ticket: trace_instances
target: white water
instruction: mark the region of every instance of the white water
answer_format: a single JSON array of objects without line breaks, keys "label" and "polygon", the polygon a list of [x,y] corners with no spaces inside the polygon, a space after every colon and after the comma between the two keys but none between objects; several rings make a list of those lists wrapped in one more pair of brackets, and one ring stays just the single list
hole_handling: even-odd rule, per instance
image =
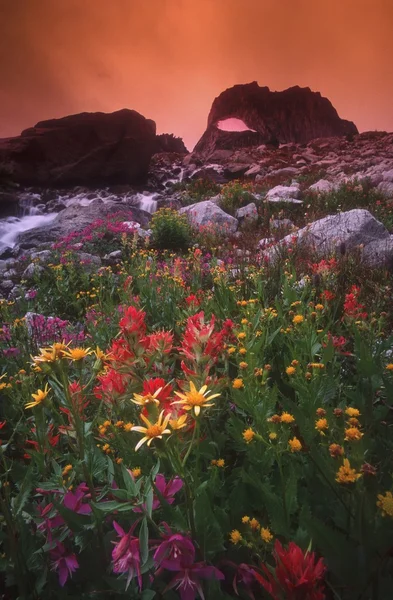
[{"label": "white water", "polygon": [[139,193],[138,195],[137,193],[136,199],[139,203],[138,206],[140,209],[145,211],[151,214],[155,212],[157,209],[157,200],[154,198],[158,195],[155,193],[151,194],[147,194],[147,195]]},{"label": "white water", "polygon": [[58,213],[50,213],[52,214],[38,215],[27,215],[19,218],[17,217],[9,217],[0,221],[0,247],[14,247],[17,241],[18,235],[31,229],[47,224],[54,220]]}]

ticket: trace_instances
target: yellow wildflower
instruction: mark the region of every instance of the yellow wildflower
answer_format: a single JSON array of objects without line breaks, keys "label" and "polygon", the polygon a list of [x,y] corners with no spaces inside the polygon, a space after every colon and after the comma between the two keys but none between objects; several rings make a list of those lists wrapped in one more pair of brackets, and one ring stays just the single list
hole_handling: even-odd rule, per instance
[{"label": "yellow wildflower", "polygon": [[134,424],[130,422],[126,423],[125,423],[123,427],[124,431],[128,432],[131,431],[134,426]]},{"label": "yellow wildflower", "polygon": [[249,526],[250,526],[252,530],[256,530],[260,529],[260,525],[259,521],[255,518],[252,518],[249,522]]},{"label": "yellow wildflower", "polygon": [[351,468],[350,463],[348,459],[344,459],[343,464],[339,469],[336,476],[336,481],[340,483],[355,483],[362,475],[357,473],[355,469]]},{"label": "yellow wildflower", "polygon": [[286,374],[289,376],[291,376],[295,374],[296,372],[296,368],[292,366],[290,366],[286,368]]},{"label": "yellow wildflower", "polygon": [[322,310],[324,309],[324,305],[322,304],[316,304],[315,307],[316,310]]},{"label": "yellow wildflower", "polygon": [[345,429],[345,438],[343,438],[347,441],[356,441],[360,440],[363,436],[363,433],[356,427],[351,427],[347,429]]},{"label": "yellow wildflower", "polygon": [[246,369],[248,367],[248,363],[243,361],[239,363],[239,368],[242,369]]},{"label": "yellow wildflower", "polygon": [[25,409],[29,409],[39,405],[43,403],[47,396],[50,390],[48,387],[48,384],[46,384],[44,390],[39,389],[36,394],[32,394],[30,395],[34,398],[34,402],[30,402],[25,405]]},{"label": "yellow wildflower", "polygon": [[348,407],[345,409],[345,413],[350,417],[358,417],[361,415],[360,411],[356,408],[352,407]]},{"label": "yellow wildflower", "polygon": [[220,468],[223,468],[225,465],[225,460],[221,458],[216,461],[216,466]]},{"label": "yellow wildflower", "polygon": [[321,418],[317,420],[315,424],[315,429],[321,432],[324,430],[328,429],[328,422],[326,418]]},{"label": "yellow wildflower", "polygon": [[260,531],[260,533],[262,540],[266,543],[272,542],[273,536],[268,528],[264,528],[262,527]]},{"label": "yellow wildflower", "polygon": [[238,530],[234,529],[230,534],[230,541],[235,545],[237,544],[243,539],[241,534]]},{"label": "yellow wildflower", "polygon": [[246,337],[246,333],[242,332],[240,332],[237,336],[238,339],[241,340],[245,339]]},{"label": "yellow wildflower", "polygon": [[233,381],[232,386],[235,389],[240,389],[244,387],[243,379],[239,378],[235,378]]},{"label": "yellow wildflower", "polygon": [[250,517],[246,515],[242,517],[242,523],[246,524],[247,523],[250,521]]},{"label": "yellow wildflower", "polygon": [[142,471],[140,467],[136,467],[132,469],[131,468],[131,472],[134,477],[135,478],[139,477],[142,473]]},{"label": "yellow wildflower", "polygon": [[242,435],[244,440],[247,442],[245,443],[250,443],[254,438],[255,437],[255,433],[251,428],[247,428],[249,429],[244,430]]},{"label": "yellow wildflower", "polygon": [[65,466],[62,472],[62,476],[64,477],[64,476],[68,475],[68,474],[73,468],[74,467],[70,464],[69,464]]},{"label": "yellow wildflower", "polygon": [[184,393],[175,392],[175,394],[181,398],[181,400],[173,402],[173,404],[181,404],[184,410],[193,410],[196,417],[200,415],[201,408],[206,408],[214,405],[209,401],[221,395],[219,394],[213,394],[209,396],[210,390],[207,390],[207,385],[202,386],[198,392],[193,382],[191,380],[190,385],[190,391]]},{"label": "yellow wildflower", "polygon": [[135,448],[136,452],[146,441],[149,447],[151,443],[154,439],[162,439],[163,434],[170,434],[171,432],[167,427],[170,417],[170,413],[163,419],[164,411],[161,412],[156,423],[151,423],[143,414],[139,415],[146,425],[146,427],[138,426],[132,427],[132,431],[136,431],[145,435],[138,443]]},{"label": "yellow wildflower", "polygon": [[230,355],[235,353],[236,352],[236,348],[232,346],[232,347],[229,348],[227,352]]},{"label": "yellow wildflower", "polygon": [[389,371],[393,371],[393,363],[390,363],[386,365],[385,369]]},{"label": "yellow wildflower", "polygon": [[273,432],[272,432],[270,433],[269,434],[269,439],[273,441],[277,439],[277,433]]},{"label": "yellow wildflower", "polygon": [[291,423],[295,421],[295,418],[290,413],[284,412],[283,414],[282,412],[280,419],[282,423],[290,424]]},{"label": "yellow wildflower", "polygon": [[178,430],[186,426],[187,416],[188,415],[184,414],[174,419],[170,419],[169,422],[170,427],[174,430]]},{"label": "yellow wildflower", "polygon": [[302,450],[302,445],[298,438],[294,437],[292,439],[288,441],[289,446],[292,453],[298,452]]},{"label": "yellow wildflower", "polygon": [[384,494],[386,495],[379,494],[378,497],[377,505],[380,509],[381,507],[382,515],[383,516],[384,516],[388,515],[393,518],[393,497],[392,492],[388,491]]},{"label": "yellow wildflower", "polygon": [[89,348],[85,348],[77,347],[75,348],[71,348],[64,352],[63,355],[67,358],[74,361],[78,361],[83,359],[94,352]]},{"label": "yellow wildflower", "polygon": [[134,399],[131,399],[132,402],[140,406],[144,406],[150,404],[154,404],[158,405],[160,402],[158,398],[157,398],[163,388],[159,387],[153,394],[149,393],[142,395],[135,393],[134,394]]},{"label": "yellow wildflower", "polygon": [[292,320],[293,323],[296,324],[300,324],[304,322],[304,316],[302,315],[295,315]]}]

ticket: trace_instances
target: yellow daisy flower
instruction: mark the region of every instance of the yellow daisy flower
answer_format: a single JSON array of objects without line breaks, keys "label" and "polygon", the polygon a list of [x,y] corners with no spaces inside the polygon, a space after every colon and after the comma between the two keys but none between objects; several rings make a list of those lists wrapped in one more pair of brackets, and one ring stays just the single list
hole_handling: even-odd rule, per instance
[{"label": "yellow daisy flower", "polygon": [[32,394],[30,395],[34,398],[34,402],[30,402],[25,405],[25,409],[29,409],[39,405],[43,403],[43,402],[46,398],[50,390],[48,387],[48,384],[46,384],[44,390],[39,389],[36,394]]},{"label": "yellow daisy flower", "polygon": [[211,390],[207,390],[207,385],[202,386],[198,392],[193,382],[191,380],[190,384],[190,391],[183,393],[175,392],[176,395],[181,398],[181,400],[173,402],[173,404],[181,404],[184,410],[191,411],[192,409],[196,417],[200,415],[201,408],[205,408],[213,406],[213,403],[210,403],[211,400],[221,395],[219,394],[212,394],[209,396]]},{"label": "yellow daisy flower", "polygon": [[156,423],[151,423],[143,414],[139,415],[146,425],[146,427],[139,426],[135,426],[130,430],[139,432],[144,434],[144,436],[138,443],[135,448],[136,452],[146,441],[149,447],[151,443],[154,439],[162,439],[163,434],[170,434],[171,432],[167,427],[171,415],[169,414],[163,419],[164,411],[161,412]]}]

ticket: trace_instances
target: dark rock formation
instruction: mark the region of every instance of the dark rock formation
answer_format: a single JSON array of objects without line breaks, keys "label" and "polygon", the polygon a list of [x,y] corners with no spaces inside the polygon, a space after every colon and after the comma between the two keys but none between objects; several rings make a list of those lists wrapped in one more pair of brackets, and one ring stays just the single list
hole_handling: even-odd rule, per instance
[{"label": "dark rock formation", "polygon": [[181,137],[177,137],[172,134],[168,134],[164,133],[156,136],[156,141],[154,154],[159,153],[166,153],[187,154],[188,152]]},{"label": "dark rock formation", "polygon": [[[321,96],[320,92],[313,92],[308,88],[293,87],[280,92],[271,92],[268,87],[260,87],[255,81],[249,84],[237,85],[224,91],[214,101],[208,119],[208,128],[194,149],[195,152],[209,153],[218,148],[231,148],[232,139],[237,145],[242,138],[238,132],[224,132],[218,129],[217,125],[219,121],[232,118],[239,118],[251,129],[259,134],[258,143],[278,144],[291,142],[298,143],[306,143],[313,139],[358,134],[357,128],[352,122],[341,119],[329,100]],[[252,132],[241,132],[251,135]]]},{"label": "dark rock formation", "polygon": [[220,129],[214,125],[210,125],[207,129],[195,147],[194,152],[208,153],[209,154],[221,150],[233,150],[248,147],[258,146],[266,142],[265,136],[264,135],[254,131],[243,131],[239,132],[233,131],[225,131]]},{"label": "dark rock formation", "polygon": [[25,184],[63,186],[82,184],[89,185],[120,183],[142,183],[146,178],[151,157],[154,151],[156,138],[154,121],[147,119],[135,111],[125,109],[110,114],[100,113],[83,113],[37,123],[35,127],[25,130],[19,137],[0,139],[0,173],[4,173],[14,181]]}]

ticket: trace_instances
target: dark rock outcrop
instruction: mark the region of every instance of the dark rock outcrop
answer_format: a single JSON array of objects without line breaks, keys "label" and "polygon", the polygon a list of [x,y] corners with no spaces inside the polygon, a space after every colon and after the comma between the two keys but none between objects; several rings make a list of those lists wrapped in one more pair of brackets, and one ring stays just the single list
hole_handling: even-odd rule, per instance
[{"label": "dark rock outcrop", "polygon": [[172,134],[163,133],[156,136],[156,140],[154,154],[161,153],[166,153],[187,154],[188,151],[181,137],[177,137]]},{"label": "dark rock outcrop", "polygon": [[114,183],[140,183],[146,179],[150,160],[155,148],[156,138],[156,127],[154,121],[147,119],[135,111],[126,109],[111,113],[83,113],[37,123],[34,127],[23,131],[19,137],[0,139],[0,172],[6,173],[13,181],[24,184],[60,186],[77,185],[106,185]]},{"label": "dark rock outcrop", "polygon": [[[220,121],[233,118],[241,119],[250,129],[255,131],[260,137],[256,138],[254,132],[255,143],[264,143],[276,145],[280,143],[306,143],[313,139],[357,134],[358,130],[352,122],[341,119],[330,101],[318,92],[314,92],[309,89],[296,86],[280,92],[270,91],[268,87],[261,87],[255,82],[237,85],[222,92],[214,101],[208,117],[208,125],[207,129],[193,151],[208,154],[218,149],[233,148],[232,143],[238,144],[243,139],[239,132],[221,131],[217,126]],[[252,132],[241,132],[251,136]],[[251,145],[248,141],[243,145]]]}]

